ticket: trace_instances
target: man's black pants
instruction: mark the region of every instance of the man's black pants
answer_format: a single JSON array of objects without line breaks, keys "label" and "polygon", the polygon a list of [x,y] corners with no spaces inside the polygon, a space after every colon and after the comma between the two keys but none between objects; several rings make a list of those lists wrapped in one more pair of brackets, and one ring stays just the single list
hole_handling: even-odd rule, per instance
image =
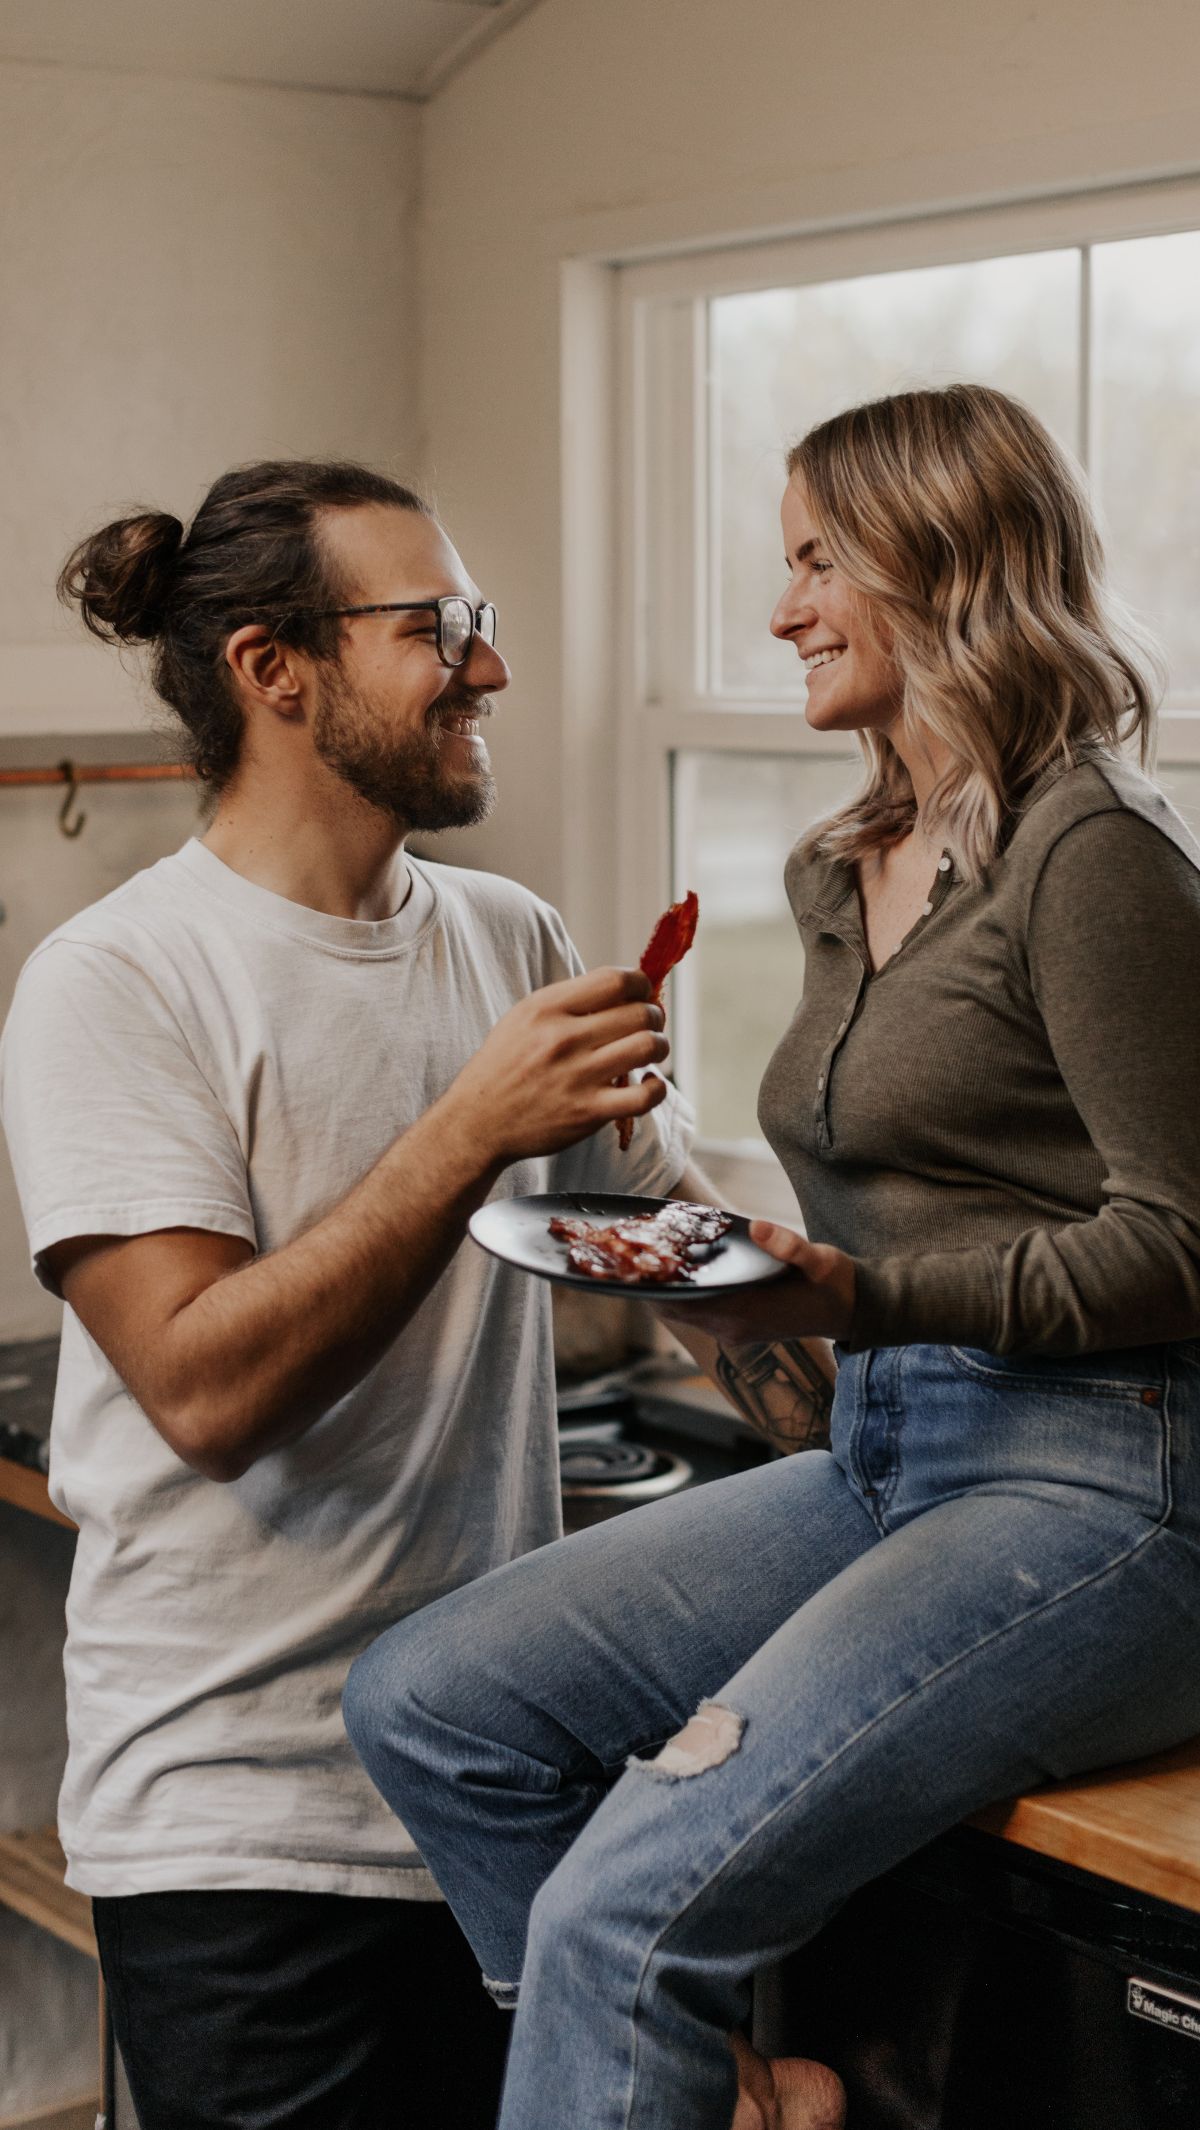
[{"label": "man's black pants", "polygon": [[95,1899],[95,1927],[114,2026],[142,2130],[463,2130],[494,2130],[511,2019],[486,1996],[474,1957],[448,1910],[439,1903],[267,1891],[180,1892]]}]

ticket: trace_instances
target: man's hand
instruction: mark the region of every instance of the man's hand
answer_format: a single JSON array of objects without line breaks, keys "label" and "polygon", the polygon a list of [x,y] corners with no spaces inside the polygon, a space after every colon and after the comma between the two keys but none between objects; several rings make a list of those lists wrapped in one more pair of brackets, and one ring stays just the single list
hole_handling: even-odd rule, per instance
[{"label": "man's hand", "polygon": [[461,1072],[439,1105],[451,1129],[457,1123],[469,1133],[486,1163],[499,1169],[516,1160],[558,1152],[621,1117],[645,1115],[666,1097],[666,1083],[655,1075],[620,1087],[613,1083],[640,1068],[662,1063],[669,1053],[662,1009],[651,1002],[649,981],[639,970],[604,968],[544,987],[508,1010]]}]

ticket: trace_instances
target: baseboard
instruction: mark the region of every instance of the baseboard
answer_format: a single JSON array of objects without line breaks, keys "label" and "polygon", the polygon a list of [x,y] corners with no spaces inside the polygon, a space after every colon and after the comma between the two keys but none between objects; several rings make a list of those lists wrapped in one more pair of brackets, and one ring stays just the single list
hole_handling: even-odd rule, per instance
[{"label": "baseboard", "polygon": [[98,2095],[91,2095],[69,2102],[58,2102],[47,2108],[0,2119],[0,2130],[95,2130],[100,2104]]}]

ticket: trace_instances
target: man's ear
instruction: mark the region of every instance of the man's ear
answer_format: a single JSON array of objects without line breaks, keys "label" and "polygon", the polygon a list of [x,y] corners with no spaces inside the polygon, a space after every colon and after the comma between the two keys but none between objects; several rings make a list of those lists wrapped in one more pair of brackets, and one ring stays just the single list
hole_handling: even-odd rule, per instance
[{"label": "man's ear", "polygon": [[261,707],[289,719],[302,717],[305,709],[304,662],[294,648],[279,641],[264,624],[252,624],[241,627],[230,636],[225,647],[225,659],[233,678],[238,696],[244,707]]}]

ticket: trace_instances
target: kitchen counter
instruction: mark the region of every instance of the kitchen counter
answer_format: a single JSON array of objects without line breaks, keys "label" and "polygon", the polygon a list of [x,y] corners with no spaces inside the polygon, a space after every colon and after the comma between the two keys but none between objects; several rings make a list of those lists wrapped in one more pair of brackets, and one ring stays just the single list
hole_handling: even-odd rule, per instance
[{"label": "kitchen counter", "polygon": [[58,1359],[58,1338],[0,1344],[0,1499],[72,1530],[76,1527],[50,1501],[45,1476],[48,1460],[48,1443]]},{"label": "kitchen counter", "polygon": [[972,1824],[1011,1843],[1200,1914],[1200,1741],[1198,1737],[1162,1755],[1048,1787],[990,1808],[975,1817]]}]

